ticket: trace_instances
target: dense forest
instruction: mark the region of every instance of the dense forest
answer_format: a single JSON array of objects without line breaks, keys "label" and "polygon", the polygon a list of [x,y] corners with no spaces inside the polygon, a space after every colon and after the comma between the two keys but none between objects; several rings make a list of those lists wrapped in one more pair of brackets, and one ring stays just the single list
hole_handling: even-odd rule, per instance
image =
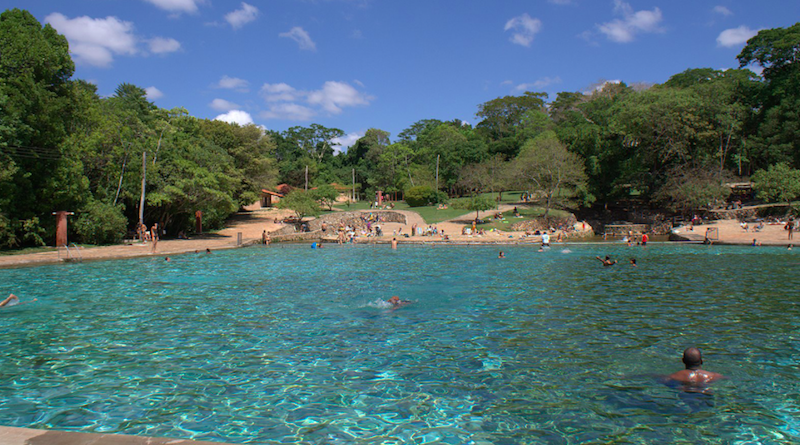
[{"label": "dense forest", "polygon": [[[377,189],[427,203],[483,192],[527,189],[545,205],[597,206],[635,198],[638,204],[687,213],[727,199],[730,182],[753,181],[760,200],[794,201],[800,194],[800,23],[789,28],[763,30],[750,40],[737,58],[741,68],[722,71],[702,67],[677,73],[662,85],[604,84],[590,92],[561,92],[554,99],[539,91],[499,98],[477,105],[475,127],[458,120],[420,119],[395,136],[373,127],[351,147],[343,151],[333,142],[345,132],[315,124],[294,127],[282,132],[192,117],[184,108],[162,109],[149,102],[142,87],[121,83],[111,97],[99,97],[95,85],[73,77],[74,67],[67,40],[49,25],[42,26],[29,12],[13,9],[0,14],[0,248],[42,244],[53,235],[55,210],[74,210],[70,234],[87,243],[117,243],[140,220],[158,222],[172,234],[192,229],[195,210],[203,211],[205,225],[217,228],[231,213],[258,199],[260,190],[284,183],[297,187],[326,187],[334,183],[351,187],[355,176],[357,195],[370,198]],[[759,67],[760,76],[745,67]]]}]

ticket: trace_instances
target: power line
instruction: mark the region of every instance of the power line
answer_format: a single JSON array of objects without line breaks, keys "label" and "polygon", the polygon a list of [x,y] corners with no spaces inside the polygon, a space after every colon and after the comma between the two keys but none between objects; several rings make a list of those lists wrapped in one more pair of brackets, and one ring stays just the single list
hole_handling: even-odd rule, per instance
[{"label": "power line", "polygon": [[0,146],[0,151],[4,152],[8,155],[14,157],[33,159],[55,160],[59,160],[62,156],[58,149],[38,147],[28,147],[8,145],[6,146]]}]

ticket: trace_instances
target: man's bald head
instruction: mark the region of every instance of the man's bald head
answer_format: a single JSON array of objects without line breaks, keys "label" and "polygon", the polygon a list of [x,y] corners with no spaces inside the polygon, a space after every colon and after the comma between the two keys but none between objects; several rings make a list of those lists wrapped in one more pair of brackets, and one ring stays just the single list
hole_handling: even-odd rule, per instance
[{"label": "man's bald head", "polygon": [[702,365],[703,361],[701,352],[698,348],[694,347],[690,347],[684,351],[682,360],[685,365],[687,369],[698,368]]}]

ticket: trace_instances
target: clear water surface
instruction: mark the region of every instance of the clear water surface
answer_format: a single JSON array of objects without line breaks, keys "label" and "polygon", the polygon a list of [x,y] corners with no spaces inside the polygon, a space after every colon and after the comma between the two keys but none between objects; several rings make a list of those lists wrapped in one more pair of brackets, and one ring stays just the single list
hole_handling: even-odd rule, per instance
[{"label": "clear water surface", "polygon": [[[384,444],[773,443],[800,443],[800,253],[772,246],[762,248],[652,244],[645,248],[611,244],[555,246],[545,253],[529,247],[502,247],[508,257],[499,261],[496,247],[403,246],[396,252],[385,246],[331,246],[317,251],[304,246],[281,246],[179,256],[167,263],[161,257],[0,270],[0,296],[13,292],[26,301],[38,296],[38,302],[0,310],[0,425],[78,431],[161,436],[242,443]],[[730,376],[707,394],[688,393],[662,383],[657,377],[681,369],[681,350],[695,344],[705,352],[705,368]],[[393,312],[380,303],[393,294],[415,302]],[[605,269],[594,256],[610,254],[622,263]],[[638,269],[626,262],[635,255]]]}]

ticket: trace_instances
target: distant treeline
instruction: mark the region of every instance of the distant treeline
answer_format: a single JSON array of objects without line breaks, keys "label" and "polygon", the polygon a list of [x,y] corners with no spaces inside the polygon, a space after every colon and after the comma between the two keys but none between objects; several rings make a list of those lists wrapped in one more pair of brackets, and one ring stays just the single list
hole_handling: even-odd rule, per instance
[{"label": "distant treeline", "polygon": [[146,191],[143,218],[147,224],[158,222],[171,233],[192,230],[195,211],[202,210],[206,227],[217,227],[234,211],[259,199],[260,190],[284,183],[303,189],[307,176],[310,188],[335,183],[351,186],[354,174],[357,194],[370,198],[377,189],[434,202],[457,196],[514,189],[528,190],[546,205],[598,205],[635,196],[642,203],[688,212],[726,198],[728,181],[754,180],[763,200],[793,200],[800,195],[800,23],[786,29],[763,30],[750,40],[738,57],[741,67],[757,66],[764,70],[760,76],[745,68],[731,70],[693,69],[677,74],[662,85],[629,87],[623,83],[608,83],[591,92],[561,92],[551,102],[546,94],[533,92],[499,98],[479,105],[475,127],[459,121],[419,120],[392,139],[390,133],[372,128],[347,151],[338,150],[335,141],[345,132],[315,124],[279,132],[192,117],[183,108],[164,110],[149,102],[142,87],[122,83],[111,97],[100,98],[94,85],[72,77],[74,70],[67,40],[49,25],[43,26],[27,11],[12,9],[0,14],[0,248],[41,244],[52,236],[55,210],[72,210],[71,237],[86,243],[117,243],[139,220],[143,184]]}]

